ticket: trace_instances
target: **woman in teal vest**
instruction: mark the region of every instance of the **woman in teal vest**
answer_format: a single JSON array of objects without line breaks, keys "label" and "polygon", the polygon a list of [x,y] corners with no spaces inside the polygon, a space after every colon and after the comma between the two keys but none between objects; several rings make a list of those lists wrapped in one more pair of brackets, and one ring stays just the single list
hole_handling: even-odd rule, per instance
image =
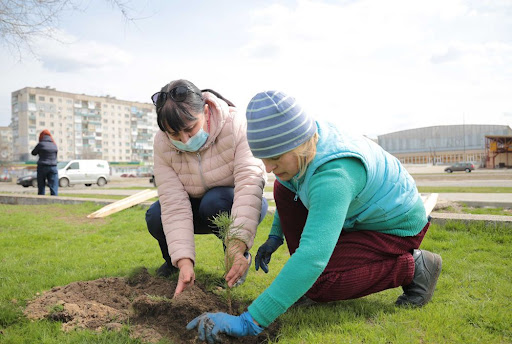
[{"label": "woman in teal vest", "polygon": [[396,301],[397,306],[421,307],[431,300],[441,269],[442,261],[439,255],[418,249],[430,224],[414,181],[398,160],[366,137],[353,137],[329,123],[316,121],[303,110],[293,97],[277,91],[265,91],[253,97],[247,108],[248,140],[253,155],[264,162],[267,172],[275,173],[274,196],[277,209],[268,239],[259,249],[255,260],[256,268],[267,272],[272,253],[286,240],[291,257],[271,285],[248,307],[248,311],[237,317],[221,313],[206,313],[189,322],[188,329],[198,327],[200,339],[214,343],[219,333],[235,336],[256,335],[293,305],[351,299],[401,286],[404,292]]}]

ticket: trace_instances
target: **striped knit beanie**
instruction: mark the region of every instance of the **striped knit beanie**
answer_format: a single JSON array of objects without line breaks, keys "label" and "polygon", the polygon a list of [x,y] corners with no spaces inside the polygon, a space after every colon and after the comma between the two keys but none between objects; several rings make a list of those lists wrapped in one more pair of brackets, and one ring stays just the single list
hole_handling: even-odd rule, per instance
[{"label": "striped knit beanie", "polygon": [[265,91],[259,93],[252,98],[248,105],[246,113],[247,121],[247,136],[249,145],[252,152],[256,158],[268,158],[278,156],[294,149],[302,144],[312,137],[316,131],[316,125],[314,120],[305,113],[295,99],[279,91]]}]

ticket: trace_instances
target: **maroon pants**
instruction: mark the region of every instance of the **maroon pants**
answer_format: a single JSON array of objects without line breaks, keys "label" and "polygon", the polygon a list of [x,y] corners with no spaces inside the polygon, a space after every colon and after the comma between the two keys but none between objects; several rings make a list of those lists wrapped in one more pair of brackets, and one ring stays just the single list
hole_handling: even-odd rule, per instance
[{"label": "maroon pants", "polygon": [[[419,247],[430,224],[429,221],[420,233],[412,237],[401,237],[368,230],[361,230],[353,232],[342,231],[333,253],[325,269],[318,279],[306,294],[309,298],[318,302],[325,302],[357,298],[387,289],[410,284],[414,274],[414,261],[410,252]],[[281,226],[290,254],[292,256],[299,245],[300,238],[308,215],[308,211],[300,200],[294,201],[295,194],[276,181],[274,185],[274,197],[281,222]]]}]

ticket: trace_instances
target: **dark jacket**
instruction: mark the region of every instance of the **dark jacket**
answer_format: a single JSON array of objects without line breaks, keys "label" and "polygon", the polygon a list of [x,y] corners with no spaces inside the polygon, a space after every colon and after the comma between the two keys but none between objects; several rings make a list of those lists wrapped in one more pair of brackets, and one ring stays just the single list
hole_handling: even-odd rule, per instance
[{"label": "dark jacket", "polygon": [[56,145],[51,139],[49,135],[45,135],[42,140],[38,143],[31,153],[33,155],[39,155],[38,165],[42,165],[53,166],[57,165],[57,154],[58,150]]}]

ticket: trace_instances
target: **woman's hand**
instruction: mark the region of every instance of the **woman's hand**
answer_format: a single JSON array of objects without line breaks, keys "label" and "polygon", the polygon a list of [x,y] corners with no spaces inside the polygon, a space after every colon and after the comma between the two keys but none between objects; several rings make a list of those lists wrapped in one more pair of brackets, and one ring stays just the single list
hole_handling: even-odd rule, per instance
[{"label": "woman's hand", "polygon": [[197,327],[199,340],[208,342],[209,343],[220,343],[222,339],[220,335],[222,333],[235,337],[250,336],[255,336],[262,332],[264,328],[260,326],[253,319],[249,312],[245,311],[241,316],[234,316],[224,313],[204,313],[191,321],[186,326],[187,330],[191,330]]},{"label": "woman's hand", "polygon": [[249,268],[249,261],[244,255],[248,247],[241,241],[235,240],[226,248],[225,255],[225,263],[228,268],[231,266],[225,278],[230,289],[246,272]]},{"label": "woman's hand", "polygon": [[194,284],[195,278],[194,268],[192,260],[186,258],[178,261],[178,268],[180,269],[178,283],[174,295],[174,297],[178,296],[182,291]]}]

